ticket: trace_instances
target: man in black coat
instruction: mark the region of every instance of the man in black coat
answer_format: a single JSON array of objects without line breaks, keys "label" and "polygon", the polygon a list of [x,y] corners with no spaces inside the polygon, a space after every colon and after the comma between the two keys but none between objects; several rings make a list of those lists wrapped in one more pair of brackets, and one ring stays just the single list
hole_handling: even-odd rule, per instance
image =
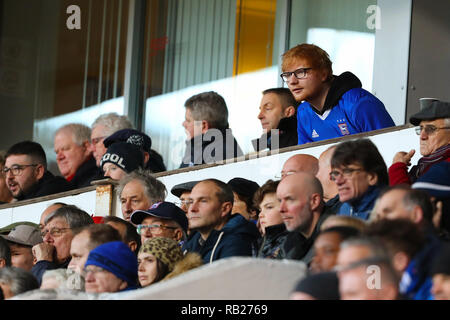
[{"label": "man in black coat", "polygon": [[99,171],[96,165],[96,162],[92,154],[92,150],[90,141],[91,129],[83,124],[75,123],[70,123],[58,129],[55,134],[54,143],[54,148],[56,155],[56,159],[59,170],[61,174],[71,185],[73,189],[83,188],[91,185],[91,181],[99,179]]},{"label": "man in black coat", "polygon": [[180,168],[189,167],[204,164],[208,164],[242,156],[243,152],[229,127],[228,118],[228,109],[225,101],[223,97],[214,91],[200,93],[189,98],[185,103],[185,120],[183,124],[187,136],[185,154],[184,154]]},{"label": "man in black coat", "polygon": [[55,177],[52,173],[47,170],[47,162],[45,153],[41,145],[35,142],[29,141],[23,141],[14,145],[7,151],[6,156],[5,165],[2,172],[5,176],[7,186],[15,199],[20,200],[25,200],[70,190],[71,188],[68,182],[61,177]]},{"label": "man in black coat", "polygon": [[[258,118],[260,120],[263,131],[262,136],[258,139],[251,140],[255,151],[260,151],[267,148],[273,150],[290,146],[297,145],[298,141],[297,130],[297,125],[296,110],[298,104],[289,89],[285,88],[273,88],[263,91],[263,96],[260,104]],[[270,131],[274,129],[279,130],[277,131]]]}]

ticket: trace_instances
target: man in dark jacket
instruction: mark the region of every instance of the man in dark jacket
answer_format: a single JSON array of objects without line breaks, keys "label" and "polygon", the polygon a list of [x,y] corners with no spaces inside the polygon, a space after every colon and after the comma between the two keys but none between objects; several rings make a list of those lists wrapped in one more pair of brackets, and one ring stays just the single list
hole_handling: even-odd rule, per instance
[{"label": "man in dark jacket", "polygon": [[183,246],[183,251],[196,252],[200,254],[205,263],[211,263],[219,259],[234,256],[252,256],[252,248],[259,235],[258,231],[254,223],[247,221],[244,217],[239,214],[231,215],[234,197],[231,187],[221,181],[214,179],[209,179],[197,183],[193,189],[189,197],[192,203],[189,208],[188,212],[189,226],[191,230],[196,231]]},{"label": "man in dark jacket", "polygon": [[280,212],[287,230],[289,233],[277,258],[300,260],[308,264],[311,262],[313,255],[313,244],[319,233],[321,224],[328,217],[324,212],[323,191],[319,180],[309,173],[299,172],[285,177],[279,184],[277,188],[277,197],[280,202]]},{"label": "man in dark jacket", "polygon": [[71,244],[74,234],[73,230],[93,223],[91,216],[84,211],[73,205],[67,205],[61,207],[49,215],[45,220],[45,225],[42,230],[42,234],[43,242],[33,246],[32,251],[35,258],[36,262],[31,271],[38,280],[40,285],[44,272],[48,270],[63,268],[67,268],[70,262],[71,258],[70,252]]},{"label": "man in dark jacket", "polygon": [[217,92],[204,92],[190,97],[185,103],[186,112],[183,124],[187,135],[186,148],[180,167],[181,168],[204,164],[217,162],[238,157],[244,155],[232,133],[228,123],[228,109],[223,97],[216,93]]},{"label": "man in dark jacket", "polygon": [[418,127],[415,132],[419,135],[420,143],[420,153],[422,156],[416,165],[408,172],[408,167],[415,152],[414,148],[408,152],[403,151],[397,152],[394,157],[393,162],[389,169],[389,175],[390,185],[405,184],[411,185],[434,165],[440,162],[450,162],[450,102],[436,100],[427,106],[425,104],[423,109],[410,117],[410,123]]},{"label": "man in dark jacket", "polygon": [[[271,150],[296,145],[298,140],[297,133],[297,127],[296,108],[298,104],[289,89],[285,88],[273,88],[263,91],[263,96],[260,104],[258,118],[260,120],[264,133],[259,139],[251,140],[255,150],[258,151],[268,148]],[[275,135],[276,131],[272,132],[273,128],[278,130],[278,134]]]},{"label": "man in dark jacket", "polygon": [[368,220],[377,198],[381,190],[388,185],[389,180],[386,165],[376,146],[368,139],[359,139],[357,140],[346,141],[337,145],[332,157],[331,162],[332,171],[330,173],[330,179],[335,182],[338,190],[339,200],[342,204],[336,214],[356,217],[364,220]]},{"label": "man in dark jacket", "polygon": [[54,143],[54,150],[56,154],[56,159],[58,167],[62,175],[71,185],[73,189],[75,189],[90,186],[90,182],[98,178],[99,171],[96,165],[96,161],[92,154],[90,139],[91,129],[83,124],[74,123],[70,123],[58,129],[55,134]]},{"label": "man in dark jacket", "polygon": [[67,181],[60,177],[55,177],[51,172],[47,171],[47,162],[45,153],[41,145],[35,142],[29,141],[23,141],[14,145],[7,151],[5,165],[3,170],[8,188],[16,200],[25,200],[70,190],[71,188]]}]

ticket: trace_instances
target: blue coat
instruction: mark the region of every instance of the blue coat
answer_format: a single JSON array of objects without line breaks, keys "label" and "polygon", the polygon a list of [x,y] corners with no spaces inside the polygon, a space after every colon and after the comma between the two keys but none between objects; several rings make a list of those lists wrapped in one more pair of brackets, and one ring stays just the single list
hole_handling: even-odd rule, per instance
[{"label": "blue coat", "polygon": [[435,234],[428,228],[426,237],[427,241],[425,246],[413,258],[404,272],[399,286],[400,288],[400,293],[407,297],[408,299],[417,300],[433,300],[434,298],[431,292],[432,284],[431,268],[435,257],[440,252],[442,244]]},{"label": "blue coat", "polygon": [[200,233],[196,232],[182,247],[183,253],[186,249],[189,252],[196,252],[200,254],[205,263],[210,263],[219,259],[235,256],[252,256],[252,249],[259,236],[259,232],[254,223],[247,221],[243,216],[236,214],[231,216],[230,220],[226,224],[221,230],[213,230],[206,241],[202,241]]},{"label": "blue coat", "polygon": [[381,101],[369,92],[361,88],[361,82],[356,76],[349,72],[345,72],[339,76],[335,76],[328,93],[321,113],[306,101],[299,105],[297,113],[297,124],[298,144],[302,144],[312,142],[328,139],[395,126],[395,124]]},{"label": "blue coat", "polygon": [[371,186],[360,198],[352,201],[344,202],[339,209],[337,213],[339,215],[344,215],[359,218],[364,220],[368,220],[371,212],[374,206],[376,200],[383,186]]}]

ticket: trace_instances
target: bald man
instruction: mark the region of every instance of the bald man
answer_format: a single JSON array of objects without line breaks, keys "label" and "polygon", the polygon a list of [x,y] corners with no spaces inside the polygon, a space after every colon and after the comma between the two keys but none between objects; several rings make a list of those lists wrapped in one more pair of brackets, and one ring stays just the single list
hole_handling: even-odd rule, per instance
[{"label": "bald man", "polygon": [[331,214],[335,214],[339,209],[342,203],[339,202],[338,189],[336,183],[330,179],[331,165],[331,159],[336,146],[331,146],[321,153],[318,160],[318,171],[316,176],[322,184],[324,195],[325,209],[327,213]]},{"label": "bald man", "polygon": [[314,175],[303,172],[299,172],[294,174],[289,175],[282,179],[277,188],[277,197],[280,202],[280,212],[284,223],[289,233],[278,257],[282,259],[291,259],[300,260],[308,264],[311,262],[313,254],[312,245],[319,232],[321,223],[325,220],[328,215],[323,214],[324,205],[323,198],[323,190],[319,180]]},{"label": "bald man", "polygon": [[284,164],[281,173],[281,179],[282,179],[289,175],[299,172],[305,172],[311,174],[315,176],[317,174],[319,167],[318,163],[318,159],[313,156],[306,154],[296,154],[287,159]]}]

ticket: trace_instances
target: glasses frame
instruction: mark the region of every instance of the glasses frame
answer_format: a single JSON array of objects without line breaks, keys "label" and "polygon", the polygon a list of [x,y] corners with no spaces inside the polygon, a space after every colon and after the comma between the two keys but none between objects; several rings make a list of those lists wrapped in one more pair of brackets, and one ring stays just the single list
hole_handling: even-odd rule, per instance
[{"label": "glasses frame", "polygon": [[432,135],[436,133],[436,131],[443,129],[450,129],[450,127],[437,127],[433,125],[426,125],[424,126],[419,126],[415,128],[415,131],[417,135],[420,135],[423,130],[424,130],[427,135]]},{"label": "glasses frame", "polygon": [[[9,171],[10,173],[14,176],[20,176],[23,172],[25,168],[30,167],[35,167],[39,165],[40,164],[29,164],[27,165],[13,165],[12,167],[8,168],[9,167],[5,167],[2,169],[2,173],[5,177]],[[16,173],[14,172],[15,170],[16,172]]]},{"label": "glasses frame", "polygon": [[140,235],[143,233],[142,229],[150,229],[150,231],[153,235],[153,233],[151,230],[153,228],[159,228],[163,230],[166,229],[170,229],[174,230],[178,228],[176,227],[167,226],[163,225],[153,224],[149,225],[139,224],[136,228],[138,234]]},{"label": "glasses frame", "polygon": [[[55,227],[50,230],[41,231],[41,237],[44,238],[48,232],[53,237],[59,237],[63,234],[62,230],[72,229],[70,227],[64,228],[59,228]],[[56,232],[58,235],[53,234]]]},{"label": "glasses frame", "polygon": [[331,181],[335,181],[339,178],[338,177],[342,176],[346,178],[351,178],[354,172],[360,171],[364,171],[364,169],[362,168],[354,168],[356,169],[350,168],[345,168],[339,171],[335,170],[331,171],[329,175]]},{"label": "glasses frame", "polygon": [[[308,68],[300,68],[295,70],[291,72],[284,72],[280,74],[280,76],[284,82],[288,82],[292,75],[293,75],[298,79],[302,79],[306,78],[307,74],[307,71],[312,69],[314,69],[310,67]],[[303,74],[300,78],[299,75],[301,73]]]}]

